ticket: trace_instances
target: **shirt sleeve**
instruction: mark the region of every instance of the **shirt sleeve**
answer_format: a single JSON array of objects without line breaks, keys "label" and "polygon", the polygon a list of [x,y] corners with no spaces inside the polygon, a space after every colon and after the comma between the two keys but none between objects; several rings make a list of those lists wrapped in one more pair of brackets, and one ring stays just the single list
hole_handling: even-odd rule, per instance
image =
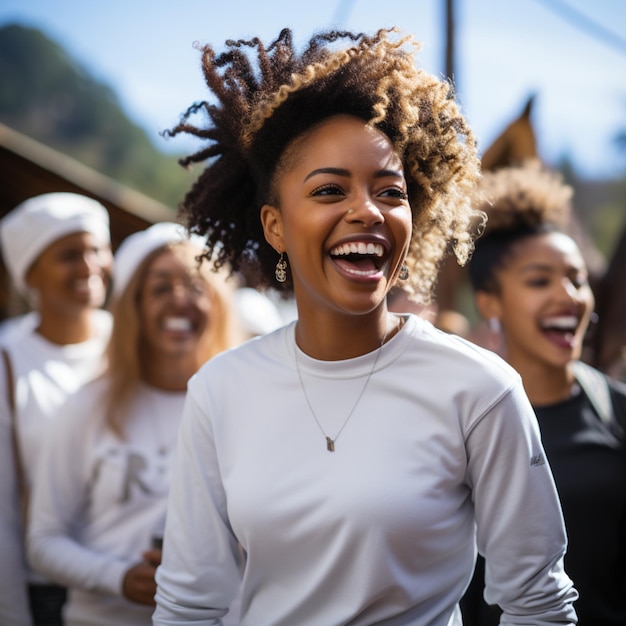
[{"label": "shirt sleeve", "polygon": [[202,410],[190,385],[182,418],[170,492],[165,533],[163,559],[156,575],[157,584],[156,609],[153,618],[154,626],[171,626],[192,623],[204,626],[219,626],[232,604],[240,584],[241,555],[236,538],[229,524],[226,507],[226,497],[222,483],[209,417]]},{"label": "shirt sleeve", "polygon": [[520,382],[481,417],[468,436],[466,444],[468,455],[468,480],[472,488],[477,528],[477,547],[486,560],[485,597],[488,603],[499,605],[503,611],[501,626],[511,626],[531,623],[536,625],[575,624],[577,620],[573,605],[578,596],[572,582],[564,571],[563,560],[567,543],[562,513],[552,474],[541,443],[537,420]]},{"label": "shirt sleeve", "polygon": [[24,550],[24,539],[21,502],[10,411],[5,368],[3,360],[0,364],[0,624],[10,624],[14,626],[30,626],[32,622],[28,606],[27,593],[27,574]]},{"label": "shirt sleeve", "polygon": [[31,497],[27,538],[27,552],[32,567],[51,580],[65,586],[121,595],[124,575],[132,564],[109,554],[94,551],[81,544],[75,537],[76,521],[84,518],[87,499],[88,476],[84,459],[89,450],[90,440],[88,427],[93,414],[88,411],[84,414],[75,396],[66,406],[61,417],[53,421],[47,431]]}]

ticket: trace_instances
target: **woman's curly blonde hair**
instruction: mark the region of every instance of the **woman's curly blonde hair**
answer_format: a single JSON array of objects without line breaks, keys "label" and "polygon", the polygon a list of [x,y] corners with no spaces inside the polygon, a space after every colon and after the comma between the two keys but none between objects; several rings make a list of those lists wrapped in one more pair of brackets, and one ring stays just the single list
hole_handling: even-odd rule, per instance
[{"label": "woman's curly blonde hair", "polygon": [[530,236],[556,231],[567,232],[570,224],[573,188],[564,183],[562,174],[545,168],[537,159],[530,159],[518,165],[505,167],[491,172],[484,172],[474,196],[474,206],[488,216],[483,235],[476,241],[476,248],[469,267],[473,289],[491,292],[497,290],[496,272],[507,259],[513,246],[520,240]]},{"label": "woman's curly blonde hair", "polygon": [[[442,258],[451,251],[463,265],[472,253],[476,213],[471,206],[471,195],[480,173],[475,136],[457,106],[451,85],[416,67],[414,57],[421,45],[410,36],[396,36],[398,28],[380,30],[373,36],[333,30],[313,36],[300,54],[295,51],[291,31],[285,28],[267,48],[259,39],[226,41],[227,50],[218,56],[210,44],[201,48],[204,78],[216,102],[200,102],[189,108],[168,135],[187,133],[209,141],[208,146],[180,161],[185,166],[208,160],[207,166],[181,204],[180,210],[191,231],[207,238],[206,258],[213,257],[215,266],[229,265],[235,272],[244,265],[258,264],[260,287],[278,287],[273,278],[278,255],[265,240],[258,214],[263,203],[277,204],[276,177],[290,165],[281,161],[287,146],[304,132],[333,115],[346,114],[361,118],[387,135],[402,159],[413,215],[413,234],[406,262],[412,277],[403,284],[424,300],[429,300]],[[190,123],[191,116],[204,112],[209,124],[200,128]],[[256,64],[251,63],[250,51],[256,51]],[[283,288],[291,292],[290,276]]]},{"label": "woman's curly blonde hair", "polygon": [[514,229],[548,223],[562,229],[567,229],[570,219],[573,188],[564,183],[562,174],[545,168],[537,159],[530,159],[519,165],[506,167],[490,172],[484,172],[479,185],[476,190],[476,207],[487,215],[485,235],[496,230]]}]

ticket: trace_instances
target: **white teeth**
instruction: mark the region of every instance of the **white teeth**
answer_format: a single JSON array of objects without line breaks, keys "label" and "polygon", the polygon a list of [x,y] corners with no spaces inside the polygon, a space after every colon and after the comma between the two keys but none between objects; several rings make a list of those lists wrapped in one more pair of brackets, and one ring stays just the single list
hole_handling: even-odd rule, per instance
[{"label": "white teeth", "polygon": [[176,317],[178,318],[168,318],[164,320],[164,329],[172,331],[188,331],[192,330],[192,326],[190,320],[186,318]]},{"label": "white teeth", "polygon": [[81,279],[74,281],[74,286],[77,291],[85,292],[91,290],[102,289],[104,285],[103,281],[101,276],[97,275],[93,275],[86,279]]},{"label": "white teeth", "polygon": [[361,242],[351,242],[334,247],[330,252],[333,256],[340,256],[353,254],[368,255],[379,257],[383,257],[384,251],[382,244]]},{"label": "white teeth", "polygon": [[542,322],[542,328],[546,329],[565,330],[573,330],[577,327],[578,323],[578,318],[574,316],[561,316],[548,319]]}]

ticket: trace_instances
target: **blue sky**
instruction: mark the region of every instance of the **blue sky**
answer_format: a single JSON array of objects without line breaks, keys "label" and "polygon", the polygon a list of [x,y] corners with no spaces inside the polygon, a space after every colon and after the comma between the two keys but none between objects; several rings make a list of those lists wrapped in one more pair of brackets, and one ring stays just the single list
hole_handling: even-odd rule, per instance
[{"label": "blue sky", "polygon": [[[425,43],[418,60],[424,68],[438,75],[444,72],[444,0],[317,0],[300,3],[292,0],[125,0],[0,0],[0,25],[16,22],[41,29],[95,76],[115,89],[128,116],[144,127],[157,145],[168,151],[188,149],[183,140],[164,140],[157,134],[177,122],[180,112],[207,95],[200,71],[199,54],[192,43],[211,43],[219,49],[226,39],[258,36],[265,40],[273,39],[285,25],[293,29],[296,42],[303,43],[314,31],[332,26],[368,32],[395,24]],[[626,174],[626,153],[619,153],[614,144],[615,135],[626,128],[626,3],[622,0],[485,0],[456,0],[456,82],[461,104],[484,150],[512,119],[516,118],[531,92],[538,93],[533,116],[542,160],[553,166],[567,152],[580,174],[593,179]],[[577,26],[556,11],[565,3],[616,35],[613,42],[606,34],[601,38]]]}]

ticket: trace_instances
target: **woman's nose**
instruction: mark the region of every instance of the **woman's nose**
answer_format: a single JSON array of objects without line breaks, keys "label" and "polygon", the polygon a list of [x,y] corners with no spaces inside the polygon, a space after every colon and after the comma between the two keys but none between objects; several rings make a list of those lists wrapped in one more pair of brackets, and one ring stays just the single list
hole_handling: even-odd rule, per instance
[{"label": "woman's nose", "polygon": [[79,269],[86,275],[93,275],[111,271],[112,263],[112,256],[109,250],[89,250],[82,253],[79,260]]},{"label": "woman's nose", "polygon": [[371,226],[383,223],[384,219],[383,213],[372,199],[364,195],[357,198],[351,203],[346,215],[347,222],[359,222],[366,226]]},{"label": "woman's nose", "polygon": [[560,291],[561,295],[571,301],[579,301],[582,297],[579,287],[569,278],[565,277],[560,281]]},{"label": "woman's nose", "polygon": [[191,288],[183,282],[181,281],[173,284],[172,294],[175,301],[178,302],[183,302],[185,303],[192,300],[192,295]]}]

